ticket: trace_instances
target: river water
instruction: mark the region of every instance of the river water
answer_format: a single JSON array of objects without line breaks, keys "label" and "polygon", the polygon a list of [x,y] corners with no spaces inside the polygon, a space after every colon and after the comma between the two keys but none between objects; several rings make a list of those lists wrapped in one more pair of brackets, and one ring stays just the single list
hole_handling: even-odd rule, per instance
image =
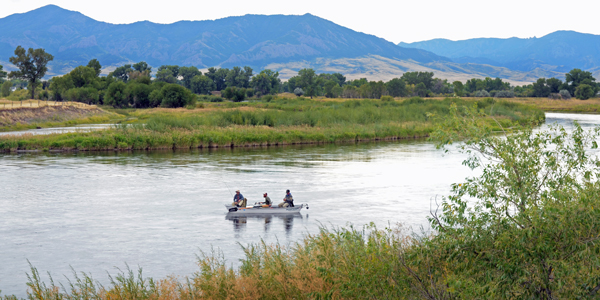
[{"label": "river water", "polygon": [[[133,268],[142,267],[146,276],[159,278],[171,275],[186,276],[198,271],[196,256],[201,251],[220,250],[231,265],[236,266],[244,255],[240,246],[259,242],[293,244],[307,234],[318,232],[320,226],[331,227],[374,223],[381,228],[401,223],[416,230],[429,228],[426,218],[435,199],[449,194],[451,184],[459,182],[474,173],[460,164],[465,156],[455,151],[445,153],[423,140],[402,142],[207,151],[104,152],[88,153],[0,154],[0,289],[3,295],[10,294],[25,296],[29,260],[47,280],[46,271],[50,271],[55,281],[66,283],[64,275],[73,279],[71,268],[88,273],[105,285],[108,281],[107,273],[114,275],[127,264]],[[263,217],[227,219],[224,204],[230,203],[234,189],[239,189],[250,203],[261,200],[266,191],[276,204],[283,198],[286,189],[291,189],[296,204],[309,203],[311,208],[294,217]],[[547,123],[557,122],[568,127],[577,119],[586,128],[600,124],[600,115],[560,114],[548,113]]]}]

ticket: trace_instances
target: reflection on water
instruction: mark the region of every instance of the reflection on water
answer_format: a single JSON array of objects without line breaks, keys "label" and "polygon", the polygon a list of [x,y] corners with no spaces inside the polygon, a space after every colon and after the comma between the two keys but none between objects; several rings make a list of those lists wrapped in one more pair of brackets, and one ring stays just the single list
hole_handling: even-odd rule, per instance
[{"label": "reflection on water", "polygon": [[268,233],[274,220],[279,221],[275,223],[282,224],[285,232],[288,237],[292,232],[294,223],[294,219],[298,219],[300,222],[304,220],[304,218],[308,219],[308,213],[305,216],[300,213],[292,213],[294,214],[274,215],[270,215],[266,214],[262,215],[258,215],[242,216],[227,214],[225,218],[232,222],[234,231],[238,234],[243,234],[249,219],[257,221],[255,223],[264,224],[264,233]]},{"label": "reflection on water", "polygon": [[[210,252],[211,247],[218,248],[232,265],[237,265],[244,254],[239,246],[262,241],[292,245],[308,233],[319,233],[319,226],[360,226],[373,222],[380,227],[393,226],[398,223],[427,229],[431,198],[448,195],[452,183],[457,183],[474,174],[461,164],[465,156],[454,151],[448,153],[438,150],[430,143],[422,140],[389,143],[229,149],[184,151],[0,154],[0,288],[4,294],[16,294],[25,298],[28,266],[27,259],[43,273],[50,270],[56,280],[71,274],[71,265],[75,270],[89,272],[103,284],[109,284],[106,271],[113,275],[127,262],[131,266],[143,266],[145,275],[159,278],[171,275],[187,275],[198,271],[195,261],[198,250]],[[231,203],[232,192],[239,188],[250,203],[261,202],[266,191],[276,204],[284,197],[286,189],[290,189],[297,205],[310,202],[310,219],[306,211],[297,216],[248,217],[229,219],[224,204]],[[600,123],[600,115],[548,114],[547,121],[569,125],[576,118],[587,128]]]}]

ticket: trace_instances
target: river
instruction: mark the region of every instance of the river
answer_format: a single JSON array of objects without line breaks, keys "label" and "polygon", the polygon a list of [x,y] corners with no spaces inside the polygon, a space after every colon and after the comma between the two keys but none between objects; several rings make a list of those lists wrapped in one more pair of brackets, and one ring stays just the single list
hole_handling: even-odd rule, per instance
[{"label": "river", "polygon": [[[55,281],[66,283],[64,275],[73,279],[71,268],[88,273],[105,285],[108,281],[107,273],[114,275],[127,264],[134,269],[142,267],[146,276],[159,278],[171,275],[186,276],[198,271],[196,256],[202,251],[220,250],[230,265],[236,266],[244,255],[240,246],[258,242],[293,244],[307,234],[318,232],[320,226],[334,227],[352,225],[359,227],[372,222],[381,228],[399,223],[417,230],[428,230],[427,216],[436,199],[449,194],[450,186],[473,174],[471,170],[461,165],[464,155],[455,151],[444,153],[425,140],[415,141],[254,149],[184,151],[0,154],[0,288],[2,295],[13,294],[25,296],[29,260],[47,281],[46,271],[50,271]],[[311,208],[294,217],[227,219],[224,204],[231,203],[232,192],[239,188],[250,204],[260,200],[266,191],[276,204],[283,198],[286,189],[291,189],[296,204],[309,203]],[[600,124],[600,115],[547,113],[547,123],[557,122],[570,128],[574,119],[587,128]]]}]

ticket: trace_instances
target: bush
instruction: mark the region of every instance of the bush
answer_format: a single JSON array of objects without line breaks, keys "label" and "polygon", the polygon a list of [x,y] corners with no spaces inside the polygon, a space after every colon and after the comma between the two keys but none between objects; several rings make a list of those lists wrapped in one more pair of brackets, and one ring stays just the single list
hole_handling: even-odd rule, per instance
[{"label": "bush", "polygon": [[572,96],[571,95],[569,91],[564,89],[559,91],[559,95],[561,96],[563,100],[570,100]]},{"label": "bush", "polygon": [[557,93],[551,93],[548,97],[549,99],[554,100],[558,100],[562,99],[561,95]]},{"label": "bush", "polygon": [[495,93],[495,97],[500,98],[513,98],[515,97],[514,92],[510,91],[508,91],[502,90],[504,91],[499,91]]},{"label": "bush", "polygon": [[476,92],[475,91],[474,97],[490,97],[490,94],[485,90],[480,90]]},{"label": "bush", "polygon": [[195,97],[193,93],[189,90],[184,87],[177,84],[167,84],[161,89],[162,99],[161,106],[171,108],[184,107],[190,105],[195,104]]},{"label": "bush", "polygon": [[388,95],[383,95],[385,96],[381,96],[381,101],[387,102],[394,101],[394,98],[393,97]]},{"label": "bush", "polygon": [[303,89],[302,89],[298,87],[294,89],[294,94],[299,97],[304,95],[304,93]]},{"label": "bush", "polygon": [[11,91],[12,83],[9,81],[7,81],[2,84],[1,89],[0,96],[4,97],[8,97],[11,93]]},{"label": "bush", "polygon": [[260,98],[262,99],[260,100],[264,101],[269,102],[273,100],[273,96],[271,95],[266,95]]},{"label": "bush", "polygon": [[153,90],[152,86],[142,83],[134,82],[128,84],[126,90],[126,95],[128,99],[128,103],[133,105],[133,107],[138,108],[146,108],[150,106],[150,101],[149,96]]},{"label": "bush", "polygon": [[98,91],[94,88],[89,87],[87,88],[84,87],[80,88],[76,88],[70,89],[65,92],[65,99],[69,101],[76,102],[81,102],[89,104],[94,104],[98,103],[99,95]]},{"label": "bush", "polygon": [[246,97],[246,89],[242,88],[232,87],[228,87],[223,91],[222,95],[226,98],[235,102],[239,102],[243,101]]},{"label": "bush", "polygon": [[154,89],[149,95],[149,106],[152,107],[157,107],[161,105],[163,99],[162,94],[160,89]]}]

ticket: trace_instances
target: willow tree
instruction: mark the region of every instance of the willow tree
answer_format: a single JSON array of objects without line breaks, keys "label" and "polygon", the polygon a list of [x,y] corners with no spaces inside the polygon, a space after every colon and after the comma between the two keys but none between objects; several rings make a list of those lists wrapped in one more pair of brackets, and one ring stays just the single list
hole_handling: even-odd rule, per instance
[{"label": "willow tree", "polygon": [[10,78],[17,78],[29,81],[29,88],[31,92],[31,99],[35,99],[35,88],[38,80],[44,77],[48,69],[47,66],[48,62],[52,61],[54,57],[50,54],[45,52],[45,50],[41,48],[36,49],[30,48],[26,51],[22,46],[18,46],[14,52],[15,56],[9,58],[9,61],[18,68],[18,71],[11,71],[9,75]]}]

